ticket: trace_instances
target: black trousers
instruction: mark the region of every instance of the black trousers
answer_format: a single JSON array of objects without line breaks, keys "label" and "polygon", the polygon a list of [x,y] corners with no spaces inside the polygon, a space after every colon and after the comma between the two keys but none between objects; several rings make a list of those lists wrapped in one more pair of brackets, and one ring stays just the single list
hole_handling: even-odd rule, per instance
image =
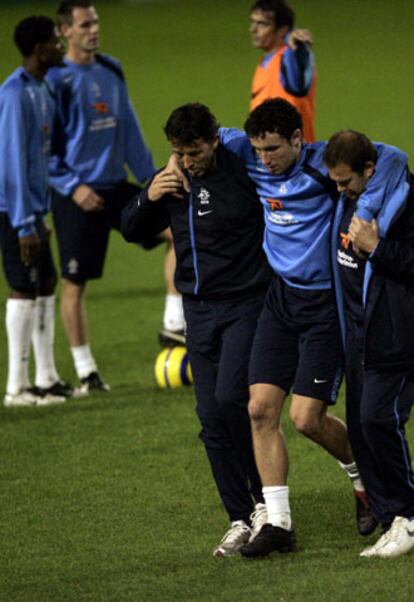
[{"label": "black trousers", "polygon": [[346,399],[348,432],[351,445],[361,476],[367,491],[373,514],[386,529],[396,516],[414,517],[414,480],[409,449],[405,436],[405,425],[409,417],[414,398],[414,375],[408,371],[387,371],[370,369],[364,370],[362,362],[363,357],[361,347],[353,335],[349,332],[346,353],[346,382],[347,386]]},{"label": "black trousers", "polygon": [[205,446],[219,494],[231,521],[242,520],[248,521],[255,502],[263,502],[260,479],[256,466],[252,443],[251,430],[247,407],[249,397],[248,388],[248,366],[251,347],[259,315],[263,304],[264,291],[249,296],[228,301],[207,301],[184,298],[184,310],[187,327],[187,347],[193,375],[196,398],[196,409],[201,425],[200,437]]}]

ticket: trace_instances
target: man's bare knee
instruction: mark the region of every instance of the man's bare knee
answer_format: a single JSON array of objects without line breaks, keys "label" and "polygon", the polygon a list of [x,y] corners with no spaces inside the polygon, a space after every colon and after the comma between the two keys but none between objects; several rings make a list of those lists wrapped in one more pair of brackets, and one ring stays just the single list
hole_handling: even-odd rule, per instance
[{"label": "man's bare knee", "polygon": [[304,415],[295,415],[291,418],[296,430],[300,433],[309,438],[313,439],[319,433],[321,428],[321,424],[319,418],[312,415],[302,414]]},{"label": "man's bare knee", "polygon": [[250,419],[254,422],[260,422],[265,421],[271,418],[274,412],[273,404],[268,401],[263,399],[259,399],[255,397],[251,397],[249,401],[248,408]]},{"label": "man's bare knee", "polygon": [[286,394],[279,388],[272,385],[253,385],[250,389],[250,398],[248,406],[249,415],[252,422],[256,427],[271,422],[274,426],[274,424],[278,425],[283,403]]},{"label": "man's bare knee", "polygon": [[309,398],[303,398],[303,402],[293,398],[290,410],[290,418],[295,427],[298,432],[312,439],[316,438],[323,427],[324,409],[325,405],[321,402],[317,400],[313,400]]}]

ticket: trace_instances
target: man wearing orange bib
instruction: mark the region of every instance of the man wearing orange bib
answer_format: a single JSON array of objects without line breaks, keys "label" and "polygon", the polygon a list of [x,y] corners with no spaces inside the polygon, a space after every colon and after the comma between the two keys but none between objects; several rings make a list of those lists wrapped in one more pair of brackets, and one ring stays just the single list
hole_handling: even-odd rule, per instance
[{"label": "man wearing orange bib", "polygon": [[304,128],[304,139],[308,142],[315,142],[314,112],[316,77],[313,55],[310,49],[312,42],[312,37],[309,31],[301,29],[293,30],[294,20],[294,12],[284,0],[257,0],[252,7],[250,16],[251,22],[250,30],[253,46],[262,49],[265,53],[256,69],[253,79],[250,111],[270,98],[281,97],[293,104],[302,116]]}]

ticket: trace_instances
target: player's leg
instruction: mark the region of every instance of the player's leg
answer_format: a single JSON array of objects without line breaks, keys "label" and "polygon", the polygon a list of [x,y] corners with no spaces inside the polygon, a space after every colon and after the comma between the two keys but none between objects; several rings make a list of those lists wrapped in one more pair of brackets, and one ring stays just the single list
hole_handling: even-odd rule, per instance
[{"label": "player's leg", "polygon": [[4,213],[0,213],[0,241],[5,275],[11,290],[6,306],[6,328],[8,344],[8,374],[6,387],[5,406],[41,405],[45,403],[55,403],[65,401],[63,397],[50,395],[47,399],[41,399],[32,389],[29,377],[29,369],[30,347],[35,318],[35,299],[38,286],[39,272],[37,263],[30,266],[23,265],[20,255],[20,246],[16,232],[11,226],[8,216]]},{"label": "player's leg", "polygon": [[[251,421],[256,461],[262,481],[263,488],[276,487],[286,487],[289,464],[286,443],[280,423],[282,411],[286,395],[285,391],[274,385],[263,383],[251,385],[250,390],[249,412]],[[279,517],[282,522],[287,517]],[[289,514],[291,510],[286,510]]]},{"label": "player's leg", "polygon": [[[62,277],[61,304],[61,314],[64,327],[68,340],[76,371],[81,383],[81,393],[86,394],[93,390],[108,391],[109,387],[100,377],[96,361],[91,350],[87,320],[87,313],[85,297],[87,280],[101,278],[108,244],[111,225],[110,219],[107,212],[90,213],[82,211],[69,197],[64,197],[54,192],[52,208],[59,249]],[[100,194],[105,197],[105,193],[100,190]]]},{"label": "player's leg", "polygon": [[[83,346],[88,344],[88,336],[87,319],[85,302],[86,282],[80,283],[72,281],[64,277],[62,280],[61,305],[61,315],[63,323],[71,349],[78,347]],[[96,369],[96,364],[93,365],[94,369]]]},{"label": "player's leg", "polygon": [[40,250],[38,263],[39,285],[37,290],[32,341],[35,360],[36,373],[35,378],[35,391],[39,396],[56,395],[70,398],[74,393],[73,387],[61,379],[56,368],[54,353],[55,323],[55,290],[57,282],[57,275],[51,252],[49,240],[50,234],[42,222],[38,227],[38,233],[42,241]]},{"label": "player's leg", "polygon": [[409,448],[405,433],[405,425],[409,417],[414,400],[414,383],[410,372],[398,370],[383,372],[373,369],[366,369],[364,373],[364,384],[361,405],[361,418],[362,428],[369,448],[380,472],[388,497],[388,508],[394,518],[390,528],[378,541],[375,545],[364,550],[360,555],[366,557],[375,556],[385,558],[391,558],[410,552],[414,547],[414,478]]},{"label": "player's leg", "polygon": [[8,372],[6,388],[6,395],[4,401],[5,405],[9,406],[28,405],[36,405],[36,396],[30,392],[29,368],[30,348],[31,338],[33,329],[35,305],[34,294],[32,297],[25,293],[16,289],[12,289],[6,304],[6,327],[8,346]]},{"label": "player's leg", "polygon": [[192,370],[196,400],[196,411],[201,424],[200,438],[204,444],[216,486],[230,521],[230,528],[223,539],[213,552],[214,556],[226,556],[236,553],[242,544],[250,538],[249,517],[253,509],[253,505],[243,468],[226,423],[220,411],[216,397],[217,368],[219,363],[221,347],[221,335],[216,312],[217,305],[206,302],[184,299],[184,306],[187,324],[187,347]]},{"label": "player's leg", "polygon": [[[355,495],[366,495],[353,455],[348,437],[346,425],[338,418],[327,411],[327,407],[336,403],[343,372],[343,357],[341,337],[333,293],[328,289],[297,294],[296,317],[299,333],[299,359],[294,383],[290,416],[297,430],[320,445],[336,458],[351,480]],[[357,513],[357,524],[359,532],[364,529],[360,521],[366,519]],[[371,518],[369,532],[375,528],[377,522]]]},{"label": "player's leg", "polygon": [[277,386],[264,383],[258,383],[250,387],[250,395],[249,408],[256,461],[263,487],[263,494],[266,506],[267,520],[254,539],[240,549],[244,557],[263,557],[275,552],[293,552],[296,547],[296,538],[292,523],[287,480],[289,464],[287,448],[280,424],[281,415],[287,392]]},{"label": "player's leg", "polygon": [[289,464],[287,449],[280,422],[285,399],[293,383],[298,357],[298,338],[286,328],[285,317],[280,311],[281,282],[276,278],[271,283],[259,321],[252,348],[249,371],[250,389],[249,411],[256,461],[262,483],[268,521],[252,541],[241,549],[243,555],[249,557],[265,556],[275,551],[286,552],[295,550],[295,535],[292,527],[287,480]]},{"label": "player's leg", "polygon": [[361,405],[363,386],[363,342],[355,337],[352,329],[348,328],[347,335],[345,361],[346,393],[346,421],[349,439],[355,460],[362,478],[363,486],[360,490],[356,489],[356,511],[359,518],[357,522],[359,532],[363,535],[367,535],[374,530],[376,522],[382,524],[383,528],[388,528],[394,518],[388,510],[387,494],[382,482],[381,472],[376,465],[375,460],[368,447],[361,423]]},{"label": "player's leg", "polygon": [[392,523],[390,528],[375,544],[361,553],[363,557],[378,556],[385,559],[405,554],[414,548],[414,478],[409,447],[405,434],[405,425],[409,417],[414,400],[414,385],[411,374],[407,371],[398,370],[383,372],[373,369],[366,369],[364,373],[364,382],[361,406],[361,425],[369,448],[378,468],[387,496],[387,504]]},{"label": "player's leg", "polygon": [[220,412],[231,436],[244,474],[244,478],[253,499],[256,503],[254,512],[252,516],[252,535],[254,536],[266,521],[266,515],[261,480],[258,472],[254,455],[250,422],[247,406],[249,398],[248,377],[248,368],[251,348],[257,325],[257,321],[263,306],[264,292],[260,292],[246,298],[224,303],[221,307],[221,321],[223,325],[222,345],[218,370],[216,396]]},{"label": "player's leg", "polygon": [[166,247],[166,252],[164,262],[164,276],[166,289],[166,293],[163,320],[163,328],[159,338],[166,344],[185,344],[185,338],[184,334],[185,326],[182,299],[180,294],[175,287],[174,280],[176,260],[171,230],[167,229],[158,236],[165,241]]},{"label": "player's leg", "polygon": [[290,416],[296,430],[321,446],[340,462],[346,465],[351,464],[354,460],[347,434],[346,426],[344,422],[335,416],[327,412],[327,405],[325,401],[309,397],[293,394],[290,409]]}]

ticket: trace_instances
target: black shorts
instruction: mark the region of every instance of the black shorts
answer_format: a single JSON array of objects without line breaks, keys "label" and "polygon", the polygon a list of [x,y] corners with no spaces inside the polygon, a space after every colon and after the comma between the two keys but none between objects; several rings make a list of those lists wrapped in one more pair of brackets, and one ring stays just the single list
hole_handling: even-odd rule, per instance
[{"label": "black shorts", "polygon": [[35,265],[27,266],[21,261],[19,239],[16,230],[12,227],[8,214],[4,212],[0,212],[0,244],[2,255],[3,266],[6,279],[11,288],[22,293],[36,293],[47,285],[51,279],[56,279],[56,271],[50,248],[49,237],[41,218],[36,224],[37,233],[41,240],[41,245],[38,259]]},{"label": "black shorts", "polygon": [[[58,243],[62,276],[71,281],[79,284],[91,279],[101,278],[111,229],[119,229],[121,212],[131,199],[139,193],[141,188],[133,183],[122,182],[115,188],[95,191],[105,200],[104,210],[99,212],[85,212],[74,202],[70,196],[63,196],[53,190],[52,203],[52,210]],[[160,243],[161,239],[152,238],[142,244],[143,248],[150,249]]]},{"label": "black shorts", "polygon": [[329,290],[312,290],[290,287],[280,278],[274,277],[268,291],[263,309],[260,317],[253,344],[249,370],[249,384],[263,383],[276,385],[288,394],[291,390],[295,394],[321,400],[329,404],[335,404],[343,374],[343,356],[340,332],[333,291]]}]

